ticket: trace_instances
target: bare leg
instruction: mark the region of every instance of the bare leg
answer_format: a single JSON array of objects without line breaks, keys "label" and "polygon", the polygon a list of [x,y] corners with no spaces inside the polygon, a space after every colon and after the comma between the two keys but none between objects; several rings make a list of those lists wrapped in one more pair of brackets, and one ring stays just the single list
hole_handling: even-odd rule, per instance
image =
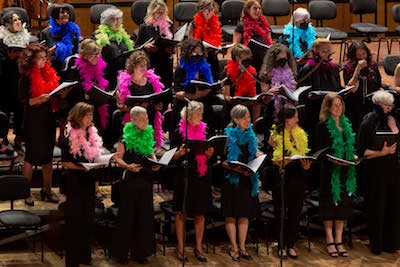
[{"label": "bare leg", "polygon": [[182,253],[183,251],[183,213],[180,211],[178,211],[175,217],[175,224],[177,239],[177,248],[179,253]]},{"label": "bare leg", "polygon": [[228,235],[231,244],[232,250],[232,251],[237,252],[238,252],[238,248],[236,240],[236,227],[235,218],[230,217],[226,217],[225,221],[225,225],[226,231]]},{"label": "bare leg", "polygon": [[51,193],[52,179],[52,162],[42,165],[43,179],[43,185],[45,192],[49,194]]},{"label": "bare leg", "polygon": [[[344,221],[334,221],[335,235],[335,243],[337,244],[342,243],[342,238],[344,223]],[[338,245],[337,248],[338,252],[341,253],[346,254],[342,256],[348,256],[348,252],[345,249],[343,245]]]},{"label": "bare leg", "polygon": [[[332,229],[333,227],[333,221],[323,221],[326,237],[326,242],[327,244],[332,243],[334,242]],[[332,256],[338,256],[337,251],[335,246],[331,245],[332,246],[328,246],[327,249],[329,253],[335,252],[337,253]]]},{"label": "bare leg", "polygon": [[203,215],[199,216],[195,216],[195,222],[194,220],[195,226],[194,224],[195,229],[196,241],[196,248],[198,252],[202,253],[202,243],[204,232],[205,223],[205,219]]},{"label": "bare leg", "polygon": [[249,222],[248,218],[239,218],[238,221],[238,233],[239,243],[239,247],[242,252],[244,252],[246,251],[246,247],[245,246],[248,229]]}]

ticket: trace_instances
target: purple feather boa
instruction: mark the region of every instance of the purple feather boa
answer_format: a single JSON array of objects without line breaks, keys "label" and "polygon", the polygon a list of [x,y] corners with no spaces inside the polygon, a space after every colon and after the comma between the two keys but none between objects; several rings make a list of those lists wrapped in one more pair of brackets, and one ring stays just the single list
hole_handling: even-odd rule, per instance
[{"label": "purple feather boa", "polygon": [[[79,73],[83,80],[82,84],[86,94],[95,84],[99,88],[103,90],[107,87],[109,83],[104,77],[104,70],[107,65],[100,55],[96,65],[92,65],[89,61],[85,60],[81,57],[80,57],[75,61],[75,65],[79,68]],[[103,129],[106,127],[108,114],[108,103],[97,108],[100,119],[101,125]]]},{"label": "purple feather boa", "polygon": [[[287,63],[283,68],[279,67],[275,68],[272,69],[271,74],[271,86],[274,87],[278,87],[282,84],[284,84],[287,88],[293,92],[296,83],[294,77],[293,73]],[[281,108],[282,104],[281,97],[280,95],[275,95],[274,98],[274,103],[276,115],[278,113]]]},{"label": "purple feather boa", "polygon": [[[125,104],[126,97],[130,95],[129,87],[132,83],[131,79],[131,75],[125,71],[121,71],[118,76],[119,85],[118,86],[120,100],[122,104]],[[156,110],[154,118],[154,136],[156,143],[156,148],[161,147],[163,143],[162,136],[163,136],[162,125],[163,118],[160,111]],[[146,71],[146,76],[149,82],[152,86],[155,93],[161,93],[164,86],[160,81],[160,77],[154,73],[154,69],[150,69]],[[129,112],[125,112],[123,119],[124,124],[130,121],[130,117]]]}]

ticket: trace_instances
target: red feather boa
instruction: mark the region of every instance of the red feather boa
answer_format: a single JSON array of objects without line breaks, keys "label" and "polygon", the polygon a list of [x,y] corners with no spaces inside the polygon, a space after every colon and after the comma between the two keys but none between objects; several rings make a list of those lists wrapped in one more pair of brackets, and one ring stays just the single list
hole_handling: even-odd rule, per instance
[{"label": "red feather boa", "polygon": [[204,41],[208,43],[217,47],[221,46],[221,30],[220,23],[216,14],[215,15],[214,13],[207,23],[203,15],[199,12],[194,15],[194,24],[195,28],[193,34],[193,38],[196,39]]},{"label": "red feather boa", "polygon": [[270,32],[269,24],[268,23],[264,16],[260,16],[258,20],[255,20],[249,16],[246,16],[243,20],[244,31],[243,34],[243,44],[246,45],[248,44],[251,38],[254,34],[260,36],[264,41],[266,45],[270,46],[272,43],[272,41],[268,33]]},{"label": "red feather boa", "polygon": [[[250,76],[247,72],[244,72],[241,76],[237,81],[235,85],[235,89],[234,96],[247,96],[252,97],[256,95],[255,86],[255,82],[254,78]],[[226,64],[225,68],[227,71],[227,75],[232,82],[232,83],[236,81],[236,80],[239,74],[240,76],[239,64],[234,60],[229,60],[227,66]],[[251,66],[250,65],[247,69],[253,76],[257,75],[255,68]]]}]

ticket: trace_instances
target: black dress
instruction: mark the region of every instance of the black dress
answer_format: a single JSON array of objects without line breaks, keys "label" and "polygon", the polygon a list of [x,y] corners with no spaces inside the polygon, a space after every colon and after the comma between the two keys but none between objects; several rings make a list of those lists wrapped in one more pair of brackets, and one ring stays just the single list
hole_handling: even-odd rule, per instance
[{"label": "black dress", "polygon": [[[251,196],[252,186],[250,176],[246,176],[241,174],[237,185],[231,184],[228,179],[224,179],[224,183],[222,191],[222,212],[224,217],[235,217],[241,218],[243,217],[252,218],[257,216],[259,212],[259,204],[258,195],[254,197]],[[250,155],[247,144],[239,146],[242,153],[239,156],[238,161],[247,163]]]},{"label": "black dress", "polygon": [[[203,215],[209,211],[212,204],[212,194],[211,190],[212,182],[212,168],[211,164],[207,164],[207,171],[205,176],[200,177],[197,168],[197,162],[193,153],[189,151],[188,158],[189,165],[188,188],[186,202],[186,211],[188,215],[192,217],[194,216]],[[175,172],[177,174],[176,179],[176,185],[174,193],[174,207],[176,211],[182,211],[184,194],[184,186],[185,172],[183,163],[184,159],[184,155],[176,161],[177,168]],[[184,142],[181,134],[177,128],[173,141],[171,139],[171,147],[180,147]]]},{"label": "black dress", "polygon": [[23,75],[19,81],[19,97],[20,101],[24,107],[24,119],[23,128],[26,148],[25,157],[25,161],[26,161],[34,165],[40,165],[47,164],[52,162],[53,152],[56,135],[56,124],[55,115],[52,111],[52,105],[51,100],[39,105],[29,106],[29,99],[32,97],[30,92],[31,84],[30,78]]},{"label": "black dress", "polygon": [[[167,52],[159,48],[156,52],[152,52],[146,51],[149,56],[150,62],[151,67],[155,69],[155,73],[161,77],[161,82],[167,87],[165,88],[171,87],[172,83],[173,71],[173,61],[172,54]],[[140,25],[138,34],[138,38],[136,42],[136,46],[140,46],[150,39],[152,37],[157,43],[157,40],[164,36],[160,36],[160,32],[159,29],[144,23]],[[171,33],[173,32],[172,23],[170,26]]]},{"label": "black dress", "polygon": [[[152,94],[154,93],[154,89],[151,83],[147,82],[144,86],[141,86],[137,84],[133,83],[131,83],[129,87],[130,95],[133,96],[140,96]],[[149,104],[149,107],[145,109],[147,109],[148,120],[150,125],[154,126],[154,118],[156,110],[154,106],[158,103],[149,102],[151,103],[138,102],[134,105],[138,105],[140,106],[145,104]]]},{"label": "black dress", "polygon": [[[381,76],[376,63],[371,63],[365,68],[360,71],[359,78],[359,87],[355,93],[349,93],[346,98],[346,115],[352,123],[353,128],[354,132],[358,132],[361,122],[364,116],[373,110],[373,105],[371,100],[372,99],[366,96],[380,89],[381,85]],[[346,63],[343,69],[343,77],[346,85],[354,75],[354,68],[348,65],[351,63]]]},{"label": "black dress", "polygon": [[[128,260],[128,252],[131,247],[134,259],[140,260],[152,255],[155,251],[156,246],[155,242],[153,216],[153,202],[152,179],[152,171],[150,167],[143,167],[139,173],[135,173],[125,170],[123,174],[120,187],[119,222],[117,232],[113,240],[114,251],[113,255],[122,261]],[[127,164],[135,163],[138,164],[143,164],[144,160],[143,156],[133,150],[128,151],[124,142],[125,151],[123,159]]]},{"label": "black dress", "polygon": [[[320,200],[319,198],[320,214],[321,220],[325,221],[330,220],[345,220],[351,216],[352,212],[352,199],[343,189],[341,195],[341,199],[336,206],[333,200],[331,191],[332,189],[331,182],[332,172],[332,168],[335,164],[328,161],[327,157],[322,157],[320,171]],[[326,122],[318,123],[316,136],[317,140],[317,149],[319,150],[328,147],[332,148],[332,141],[328,130],[326,124]],[[347,175],[347,166],[341,166],[340,184],[345,188]],[[331,150],[330,152],[329,150],[325,153],[332,154],[335,152]],[[345,142],[345,137],[343,134],[343,138]]]},{"label": "black dress", "polygon": [[[79,263],[83,263],[88,264],[91,260],[91,244],[93,233],[95,210],[95,178],[98,170],[85,171],[75,170],[66,170],[64,173],[66,187],[65,190],[67,199],[64,212],[66,223],[65,245],[66,251],[66,266],[79,266]],[[70,142],[68,137],[63,139],[62,148],[62,162],[71,162],[77,164],[81,162],[88,162],[88,160],[82,156],[76,158],[70,152]]]},{"label": "black dress", "polygon": [[116,88],[117,84],[118,71],[125,69],[125,57],[120,55],[124,54],[123,53],[128,51],[127,45],[122,41],[119,45],[115,40],[110,40],[110,44],[106,45],[102,48],[102,52],[101,52],[103,60],[108,64],[104,71],[106,80],[110,82],[108,87],[111,91]]},{"label": "black dress", "polygon": [[[399,146],[398,144],[395,154],[369,159],[362,162],[362,166],[365,170],[367,185],[367,194],[368,222],[371,252],[378,254],[383,251],[391,253],[400,248],[400,217],[398,207],[398,203],[400,203],[400,186],[398,174],[399,170],[398,158]],[[379,116],[376,112],[371,112],[365,116],[361,124],[358,134],[358,155],[363,156],[366,149],[381,150],[374,147],[375,131],[391,131],[387,124],[386,119],[384,115]],[[397,128],[400,129],[398,121],[396,120]]]}]

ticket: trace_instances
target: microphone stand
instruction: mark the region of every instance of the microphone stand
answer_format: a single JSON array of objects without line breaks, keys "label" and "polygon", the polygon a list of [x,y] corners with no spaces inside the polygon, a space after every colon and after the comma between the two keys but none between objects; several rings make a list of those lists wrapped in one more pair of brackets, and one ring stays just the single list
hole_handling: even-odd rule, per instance
[{"label": "microphone stand", "polygon": [[[285,138],[285,118],[283,122],[284,123],[283,127],[282,136],[282,160],[279,172],[280,174],[280,184],[281,200],[280,221],[280,229],[279,238],[280,248],[278,248],[278,254],[279,256],[279,251],[280,249],[280,266],[282,267],[283,265],[284,233],[284,229],[285,207],[285,189],[284,191],[285,185],[285,164],[284,160],[285,152],[285,146],[284,142]],[[284,115],[285,105],[285,101],[286,97],[281,96],[282,107],[282,111]]]}]

